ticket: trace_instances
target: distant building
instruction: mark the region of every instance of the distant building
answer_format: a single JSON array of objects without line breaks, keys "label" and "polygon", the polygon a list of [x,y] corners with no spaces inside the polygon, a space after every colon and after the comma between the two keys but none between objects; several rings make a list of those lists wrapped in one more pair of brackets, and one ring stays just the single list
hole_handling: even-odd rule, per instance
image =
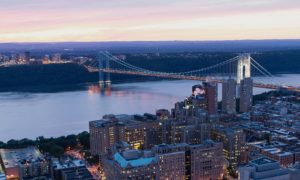
[{"label": "distant building", "polygon": [[25,59],[24,57],[25,63],[29,64],[31,58],[30,53],[31,52],[27,51],[25,53]]},{"label": "distant building", "polygon": [[233,114],[236,113],[236,81],[233,79],[228,79],[227,81],[222,83],[222,111],[229,114]]},{"label": "distant building", "polygon": [[240,88],[240,107],[239,111],[243,113],[245,112],[249,112],[251,110],[252,106],[253,87],[253,80],[250,78],[246,78],[242,80],[241,79]]},{"label": "distant building", "polygon": [[260,179],[267,180],[289,180],[290,178],[289,170],[281,168],[277,162],[271,159],[264,157],[261,158],[252,161],[247,165],[239,168],[240,178],[242,180],[256,180]]},{"label": "distant building", "polygon": [[216,114],[218,109],[218,87],[216,83],[210,82],[205,82],[203,83],[205,90],[205,98],[207,102],[207,111],[209,115]]},{"label": "distant building", "polygon": [[44,179],[48,179],[50,173],[49,172],[49,165],[47,161],[44,157],[36,147],[27,147],[29,148],[17,149],[0,149],[1,160],[1,164],[3,165],[7,180],[8,179],[40,179],[40,180]]},{"label": "distant building", "polygon": [[163,120],[168,119],[171,117],[170,111],[166,109],[160,109],[156,111],[156,115],[159,119]]},{"label": "distant building", "polygon": [[49,55],[45,55],[42,60],[42,64],[49,64],[50,63],[50,59]]},{"label": "distant building", "polygon": [[88,170],[85,165],[81,160],[64,160],[52,159],[51,162],[51,173],[52,179],[59,180],[83,180],[81,179],[87,180],[91,180],[95,179],[93,177]]},{"label": "distant building", "polygon": [[122,60],[126,60],[126,55],[120,54],[121,55],[116,55],[117,58]]},{"label": "distant building", "polygon": [[53,55],[52,56],[52,61],[55,62],[60,62],[61,60],[61,54],[57,53]]}]

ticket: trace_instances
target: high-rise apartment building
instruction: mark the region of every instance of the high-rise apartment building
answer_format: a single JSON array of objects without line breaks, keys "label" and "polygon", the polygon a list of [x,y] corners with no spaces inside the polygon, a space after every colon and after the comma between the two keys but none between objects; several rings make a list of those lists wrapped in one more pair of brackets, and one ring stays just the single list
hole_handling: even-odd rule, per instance
[{"label": "high-rise apartment building", "polygon": [[[223,174],[223,170],[224,160],[222,150],[222,143],[217,143],[210,140],[206,140],[201,144],[194,145],[190,145],[185,143],[173,144],[165,144],[157,145],[152,149],[158,156],[163,163],[159,163],[160,169],[165,170],[157,173],[163,177],[173,177],[170,179],[188,179],[194,180],[203,179],[220,179]],[[167,161],[163,161],[164,159],[168,159]],[[185,173],[183,178],[183,171]],[[185,169],[185,171],[182,170]]]},{"label": "high-rise apartment building", "polygon": [[236,81],[233,79],[228,79],[228,80],[222,83],[222,111],[225,113],[232,114],[236,113]]},{"label": "high-rise apartment building", "polygon": [[207,111],[209,115],[212,115],[217,113],[218,107],[218,88],[217,83],[209,82],[204,82],[203,85],[204,85],[205,93],[205,97],[207,104]]},{"label": "high-rise apartment building", "polygon": [[156,145],[150,150],[144,150],[144,151],[125,148],[121,146],[113,147],[104,161],[103,165],[105,174],[108,179],[147,179],[151,180],[157,179],[161,180],[170,179],[178,180],[187,179],[193,180],[204,179],[221,179],[223,175],[223,170],[224,160],[222,152],[222,143],[217,143],[207,139],[203,144],[191,145],[185,143],[173,144],[164,144]]},{"label": "high-rise apartment building", "polygon": [[192,180],[205,179],[209,180],[210,179],[221,179],[223,175],[224,171],[223,170],[224,160],[222,150],[222,143],[217,143],[210,140],[206,140],[204,143],[195,145],[190,145],[189,147],[188,154],[190,154],[191,163],[190,164],[190,179]]},{"label": "high-rise apartment building", "polygon": [[236,169],[242,160],[243,152],[244,154],[245,150],[246,137],[242,129],[231,127],[226,127],[228,128],[222,127],[217,127],[212,130],[211,138],[216,141],[218,142],[222,142],[223,144],[223,149],[224,157],[228,160],[229,164],[232,169]]},{"label": "high-rise apartment building", "polygon": [[107,153],[107,149],[119,141],[124,141],[131,145],[134,149],[138,149],[147,147],[148,148],[155,144],[161,144],[161,125],[154,115],[146,114],[144,116],[136,115],[108,115],[104,116],[102,120],[91,121],[89,124],[90,134],[90,145],[92,155],[102,155]]},{"label": "high-rise apartment building", "polygon": [[158,158],[158,169],[159,169],[158,173],[159,179],[163,180],[168,179],[185,179],[186,170],[185,165],[185,152],[186,144],[174,144],[170,145],[162,144],[160,145],[156,145],[153,149],[153,151],[157,154]]},{"label": "high-rise apartment building", "polygon": [[242,80],[241,79],[240,88],[240,112],[249,112],[251,110],[252,106],[253,87],[253,80],[250,78],[246,78]]},{"label": "high-rise apartment building", "polygon": [[90,149],[92,154],[94,155],[99,154],[97,155],[105,154],[108,148],[117,142],[120,138],[120,131],[122,130],[118,125],[118,120],[113,116],[106,116],[105,118],[101,120],[93,121],[89,122],[90,136]]}]

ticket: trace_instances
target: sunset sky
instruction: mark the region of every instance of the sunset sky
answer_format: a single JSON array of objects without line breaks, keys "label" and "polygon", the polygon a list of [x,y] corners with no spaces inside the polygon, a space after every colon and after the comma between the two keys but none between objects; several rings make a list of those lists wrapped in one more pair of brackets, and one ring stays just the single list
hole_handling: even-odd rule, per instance
[{"label": "sunset sky", "polygon": [[252,39],[300,39],[300,0],[0,0],[0,42],[41,42],[76,41],[115,41],[162,40],[229,40]]}]

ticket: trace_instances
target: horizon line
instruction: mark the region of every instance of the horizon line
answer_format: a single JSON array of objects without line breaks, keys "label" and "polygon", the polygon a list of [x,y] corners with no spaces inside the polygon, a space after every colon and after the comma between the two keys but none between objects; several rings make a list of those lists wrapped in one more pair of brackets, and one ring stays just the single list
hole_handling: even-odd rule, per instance
[{"label": "horizon line", "polygon": [[234,41],[300,41],[300,38],[291,38],[277,39],[271,38],[273,39],[239,39],[233,40],[235,39],[216,40],[124,40],[106,41],[45,41],[27,42],[23,41],[7,42],[0,42],[0,44],[25,44],[44,43],[121,43],[140,42],[215,42]]}]

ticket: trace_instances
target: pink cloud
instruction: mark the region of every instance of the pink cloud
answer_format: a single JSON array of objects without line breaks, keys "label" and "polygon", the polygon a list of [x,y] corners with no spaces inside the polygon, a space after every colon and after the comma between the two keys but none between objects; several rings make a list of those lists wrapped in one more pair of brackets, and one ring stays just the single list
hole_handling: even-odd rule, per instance
[{"label": "pink cloud", "polygon": [[[148,30],[144,27],[159,27],[163,24],[177,24],[181,23],[183,27],[190,22],[198,20],[201,24],[201,20],[213,19],[213,21],[218,21],[224,17],[241,17],[248,14],[253,15],[261,13],[274,13],[284,11],[292,11],[296,9],[300,10],[300,2],[289,0],[254,0],[250,1],[228,0],[212,0],[208,1],[200,0],[166,0],[162,1],[156,0],[149,1],[143,0],[78,0],[68,1],[64,0],[60,1],[56,0],[49,1],[29,0],[24,4],[24,1],[18,0],[4,0],[0,2],[0,37],[0,41],[17,41],[22,38],[45,32],[53,35],[58,34],[59,38],[74,38],[78,33],[82,37],[86,30],[86,37],[91,37],[91,32],[100,32],[111,33],[104,37],[93,34],[99,40],[130,39],[136,39],[137,37],[150,39],[156,37],[154,40],[162,39],[163,36],[170,37],[164,32],[160,32],[160,29],[156,30],[152,28]],[[172,30],[172,34],[178,34],[178,39],[186,37],[183,33],[182,28],[177,26]],[[144,31],[132,33],[136,28],[141,30],[141,26]],[[75,35],[69,35],[72,29],[74,29]],[[160,37],[148,35],[152,33],[157,35],[160,34]],[[226,25],[222,24],[222,28],[227,29]],[[269,22],[271,28],[274,22]],[[68,33],[65,35],[59,35],[64,33]],[[199,38],[195,34],[195,39]],[[47,36],[43,38],[47,41]],[[90,41],[90,38],[85,39]]]}]

